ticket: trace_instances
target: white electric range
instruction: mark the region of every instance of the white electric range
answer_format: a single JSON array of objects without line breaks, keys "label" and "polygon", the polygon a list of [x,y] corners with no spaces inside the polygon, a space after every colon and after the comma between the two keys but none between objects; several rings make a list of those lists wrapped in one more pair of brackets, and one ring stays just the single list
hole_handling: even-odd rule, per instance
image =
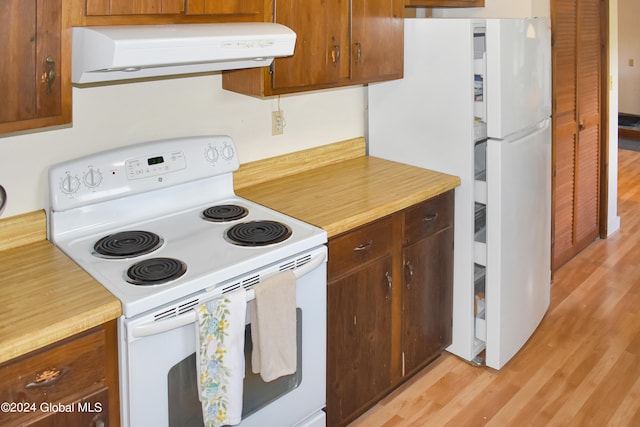
[{"label": "white electric range", "polygon": [[300,372],[276,385],[262,383],[249,375],[245,380],[245,413],[241,425],[324,425],[325,384],[326,284],[326,231],[234,195],[232,173],[240,167],[235,144],[229,136],[200,136],[147,142],[98,153],[55,165],[50,170],[49,239],[118,298],[122,302],[123,316],[119,319],[120,375],[123,426],[203,425],[193,400],[176,409],[171,395],[191,395],[195,384],[166,380],[173,368],[189,372],[195,351],[193,306],[240,286],[249,289],[280,270],[293,269],[297,272],[296,300],[300,318],[299,341]]}]

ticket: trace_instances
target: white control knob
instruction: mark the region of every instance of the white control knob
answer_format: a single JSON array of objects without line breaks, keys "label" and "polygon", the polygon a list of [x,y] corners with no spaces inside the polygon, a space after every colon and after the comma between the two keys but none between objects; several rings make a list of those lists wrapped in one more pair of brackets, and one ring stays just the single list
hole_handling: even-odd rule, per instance
[{"label": "white control knob", "polygon": [[205,152],[205,156],[208,161],[212,163],[214,163],[218,160],[219,156],[219,154],[218,149],[214,146],[209,145],[206,150]]},{"label": "white control knob", "polygon": [[90,188],[94,188],[100,185],[102,181],[102,176],[99,170],[90,167],[88,171],[85,174],[83,178],[85,185]]},{"label": "white control knob", "polygon": [[226,160],[231,160],[235,154],[232,146],[228,145],[225,144],[223,148],[222,149],[222,157]]},{"label": "white control knob", "polygon": [[61,180],[60,187],[61,191],[66,194],[73,194],[78,191],[80,185],[80,181],[77,176],[73,176],[68,174]]}]

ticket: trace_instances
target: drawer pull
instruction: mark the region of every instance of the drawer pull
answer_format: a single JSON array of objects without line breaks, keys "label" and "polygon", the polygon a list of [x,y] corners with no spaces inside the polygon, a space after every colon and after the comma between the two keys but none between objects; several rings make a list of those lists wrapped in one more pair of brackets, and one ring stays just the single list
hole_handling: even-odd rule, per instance
[{"label": "drawer pull", "polygon": [[50,368],[39,372],[35,374],[34,379],[25,385],[26,388],[32,388],[43,387],[51,385],[57,382],[68,371],[65,369],[54,368]]},{"label": "drawer pull", "polygon": [[426,216],[423,218],[423,222],[430,222],[436,220],[438,217],[438,213],[436,212],[437,213],[430,214]]},{"label": "drawer pull", "polygon": [[47,70],[42,77],[42,81],[47,84],[46,94],[49,95],[52,93],[54,83],[56,78],[55,65],[55,59],[50,55],[46,57],[45,63],[46,61]]},{"label": "drawer pull", "polygon": [[353,251],[358,252],[367,251],[370,249],[371,249],[373,242],[374,241],[370,240],[366,243],[364,243],[357,246],[353,248]]},{"label": "drawer pull", "polygon": [[414,270],[413,266],[409,260],[405,264],[405,280],[407,289],[410,289],[411,283],[413,279],[414,271]]},{"label": "drawer pull", "polygon": [[388,287],[388,291],[386,295],[385,296],[385,300],[389,301],[391,299],[391,295],[390,294],[392,290],[393,283],[391,274],[388,271],[384,273],[387,281]]}]

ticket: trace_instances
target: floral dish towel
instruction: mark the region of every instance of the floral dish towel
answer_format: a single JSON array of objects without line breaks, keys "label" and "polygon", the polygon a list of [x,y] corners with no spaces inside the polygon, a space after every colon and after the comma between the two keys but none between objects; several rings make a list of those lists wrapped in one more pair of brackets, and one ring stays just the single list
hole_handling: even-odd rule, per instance
[{"label": "floral dish towel", "polygon": [[242,288],[237,291],[206,302],[196,308],[197,317],[196,324],[196,337],[199,353],[197,359],[197,372],[199,380],[199,396],[202,406],[204,423],[205,427],[216,427],[226,425],[236,425],[241,422],[244,368],[244,338],[246,307],[246,290]]}]

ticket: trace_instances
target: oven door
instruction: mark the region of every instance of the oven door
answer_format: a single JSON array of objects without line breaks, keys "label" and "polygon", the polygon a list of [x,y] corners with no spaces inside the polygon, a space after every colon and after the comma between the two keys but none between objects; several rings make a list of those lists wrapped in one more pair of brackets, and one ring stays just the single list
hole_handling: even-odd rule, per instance
[{"label": "oven door", "polygon": [[[324,425],[324,414],[321,410],[325,405],[326,337],[326,247],[322,246],[312,251],[233,280],[194,297],[187,298],[189,305],[216,297],[221,291],[256,276],[267,277],[293,265],[299,260],[306,260],[306,266],[295,267],[307,272],[297,278],[296,287],[298,362],[298,370],[294,374],[266,383],[251,372],[251,338],[248,321],[245,333],[245,354],[246,366],[243,397],[243,418],[240,425],[244,427],[263,426]],[[120,368],[122,425],[133,427],[159,426],[174,427],[203,427],[202,412],[197,392],[195,354],[196,350],[195,313],[191,310],[185,314],[154,322],[155,316],[167,308],[132,319],[120,318]],[[172,305],[181,305],[182,301]]]}]

